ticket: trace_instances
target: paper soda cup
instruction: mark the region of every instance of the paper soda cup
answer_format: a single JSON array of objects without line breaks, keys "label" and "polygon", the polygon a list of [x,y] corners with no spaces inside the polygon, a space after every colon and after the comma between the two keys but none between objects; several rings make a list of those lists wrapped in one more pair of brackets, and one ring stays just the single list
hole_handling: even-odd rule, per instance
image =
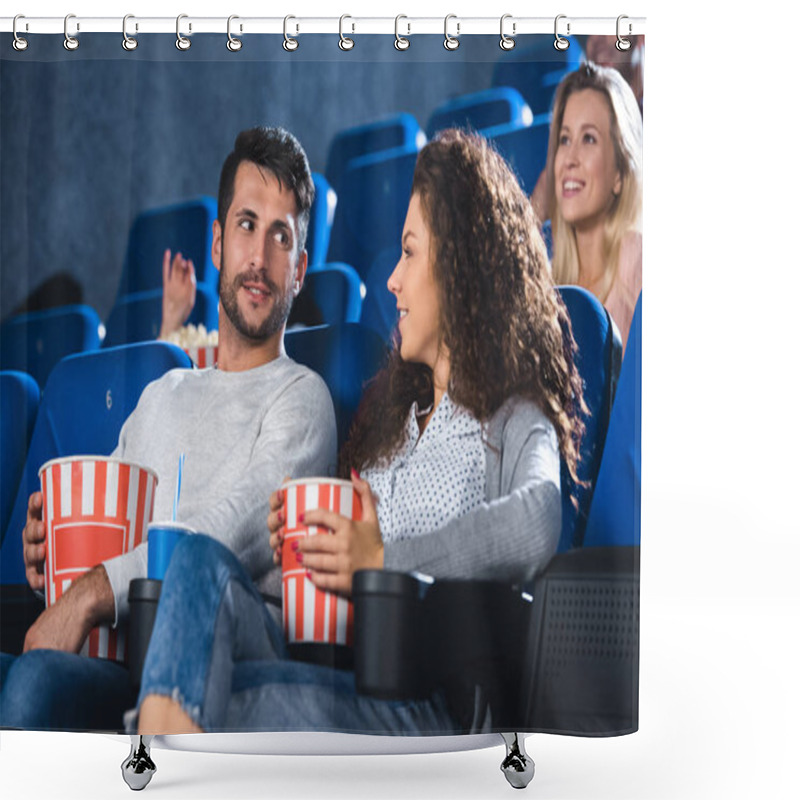
[{"label": "paper soda cup", "polygon": [[[57,601],[73,582],[92,567],[111,558],[131,551],[143,541],[147,525],[151,521],[157,477],[154,472],[138,465],[112,458],[93,456],[77,456],[50,460],[39,469],[43,501],[42,515],[46,533],[45,590],[46,605],[50,606]],[[100,626],[92,630],[81,651],[83,655],[126,661],[126,632],[120,627]]]},{"label": "paper soda cup", "polygon": [[163,581],[170,559],[178,541],[185,536],[196,533],[192,528],[181,523],[169,521],[170,522],[152,522],[147,526],[148,558],[148,579]]},{"label": "paper soda cup", "polygon": [[325,478],[309,478],[287,482],[282,488],[286,518],[284,542],[282,548],[282,593],[284,630],[288,643],[314,643],[353,646],[353,604],[349,599],[317,589],[306,576],[306,569],[297,560],[290,544],[298,538],[328,532],[325,527],[306,526],[299,522],[300,515],[313,509],[327,509],[357,521],[363,517],[360,499],[350,481]]},{"label": "paper soda cup", "polygon": [[218,346],[209,346],[205,347],[195,347],[185,348],[185,350],[196,367],[201,368],[212,367],[217,363],[218,357]]}]

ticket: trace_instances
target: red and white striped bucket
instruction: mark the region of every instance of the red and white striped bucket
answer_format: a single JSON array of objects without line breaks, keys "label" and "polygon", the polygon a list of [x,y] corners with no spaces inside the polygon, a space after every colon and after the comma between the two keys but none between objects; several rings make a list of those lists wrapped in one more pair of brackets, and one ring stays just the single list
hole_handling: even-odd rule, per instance
[{"label": "red and white striped bucket", "polygon": [[[43,518],[46,532],[45,593],[47,606],[54,604],[76,579],[98,563],[132,550],[144,540],[147,525],[152,519],[154,495],[157,482],[155,473],[143,467],[111,458],[91,456],[77,456],[52,460],[43,465],[39,471],[43,497]],[[80,653],[125,662],[126,650],[125,631],[120,627],[101,626],[92,630]]]},{"label": "red and white striped bucket", "polygon": [[313,509],[324,508],[355,520],[363,518],[360,498],[349,481],[324,478],[310,478],[287,482],[283,487],[286,518],[284,542],[282,548],[282,590],[284,630],[289,643],[312,643],[353,645],[353,603],[347,598],[317,589],[306,576],[306,569],[298,561],[290,543],[296,538],[328,532],[326,528],[302,525],[299,521],[300,515]]},{"label": "red and white striped bucket", "polygon": [[207,347],[196,347],[186,348],[185,351],[189,356],[196,367],[201,368],[211,367],[216,365],[218,357],[218,346],[209,346]]}]

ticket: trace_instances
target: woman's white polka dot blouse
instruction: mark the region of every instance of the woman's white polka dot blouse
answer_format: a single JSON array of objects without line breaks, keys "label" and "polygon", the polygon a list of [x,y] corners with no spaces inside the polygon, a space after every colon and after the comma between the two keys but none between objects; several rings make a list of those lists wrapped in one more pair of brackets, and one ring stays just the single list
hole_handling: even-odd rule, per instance
[{"label": "woman's white polka dot blouse", "polygon": [[406,425],[405,442],[387,465],[364,470],[362,477],[367,480],[378,499],[378,518],[383,540],[389,542],[427,534],[438,529],[450,520],[464,515],[486,500],[486,458],[481,424],[465,409],[457,405],[445,393],[421,436],[417,417],[430,411],[419,412],[415,403],[411,408]]}]

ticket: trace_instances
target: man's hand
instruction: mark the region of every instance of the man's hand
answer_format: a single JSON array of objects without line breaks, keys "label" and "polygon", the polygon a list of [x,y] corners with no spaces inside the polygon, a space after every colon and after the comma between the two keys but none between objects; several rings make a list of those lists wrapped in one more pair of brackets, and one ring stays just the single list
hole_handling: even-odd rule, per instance
[{"label": "man's hand", "polygon": [[42,492],[38,491],[29,496],[26,524],[23,530],[23,557],[25,565],[26,577],[31,588],[36,591],[43,590],[45,585],[44,570],[44,561],[46,552],[44,523],[42,521],[42,507],[43,499]]},{"label": "man's hand", "polygon": [[171,250],[167,249],[164,253],[162,265],[163,283],[162,306],[162,320],[159,338],[164,339],[171,333],[181,328],[185,323],[194,307],[196,296],[196,279],[195,270],[192,260],[185,260],[180,252],[172,260],[171,255]]},{"label": "man's hand", "polygon": [[105,569],[102,565],[98,565],[75,581],[57,602],[45,610],[27,632],[24,644],[24,652],[35,649],[53,649],[77,653],[81,648],[91,629],[102,622],[111,622],[114,614],[114,597]]}]

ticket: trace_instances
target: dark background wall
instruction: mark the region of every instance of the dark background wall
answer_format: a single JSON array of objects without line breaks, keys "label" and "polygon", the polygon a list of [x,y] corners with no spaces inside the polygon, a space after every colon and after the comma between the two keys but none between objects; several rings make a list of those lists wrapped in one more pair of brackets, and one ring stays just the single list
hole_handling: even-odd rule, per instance
[{"label": "dark background wall", "polygon": [[223,36],[197,36],[188,51],[178,52],[172,35],[146,35],[135,52],[124,52],[117,34],[86,34],[76,52],[65,52],[60,36],[30,36],[30,48],[22,54],[4,45],[0,59],[0,316],[8,316],[42,281],[65,271],[81,285],[84,299],[105,319],[112,307],[121,273],[129,227],[139,211],[200,194],[216,195],[219,169],[239,130],[258,124],[281,124],[295,133],[306,148],[313,171],[323,172],[330,140],[337,130],[402,110],[414,114],[423,129],[432,110],[447,97],[490,87],[494,63],[503,56],[495,36],[469,37],[455,53],[444,50],[440,37],[418,37],[407,52],[396,52],[392,37],[361,36],[352,52],[341,52],[335,36],[304,36],[296,53],[285,53],[279,36],[246,37],[241,52],[229,53]]}]

